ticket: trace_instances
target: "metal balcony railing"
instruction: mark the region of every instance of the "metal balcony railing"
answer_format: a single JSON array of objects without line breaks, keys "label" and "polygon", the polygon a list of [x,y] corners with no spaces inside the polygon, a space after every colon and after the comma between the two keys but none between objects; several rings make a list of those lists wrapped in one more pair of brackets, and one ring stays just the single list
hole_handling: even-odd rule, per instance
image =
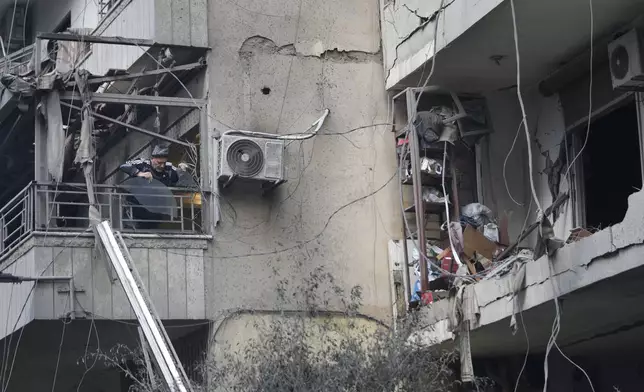
[{"label": "metal balcony railing", "polygon": [[[134,233],[202,234],[202,218],[201,193],[186,188],[168,188],[163,192],[156,192],[154,186],[144,192],[138,191],[139,199],[133,198],[132,187],[124,186],[95,185],[93,190],[97,200],[96,207],[102,220],[109,220],[113,228],[120,231]],[[90,206],[85,185],[68,183],[50,184],[41,184],[31,183],[0,209],[0,257],[19,246],[34,230],[51,232],[60,231],[81,232],[86,230],[90,224],[88,215]],[[159,205],[164,206],[159,213]]]},{"label": "metal balcony railing", "polygon": [[32,59],[34,47],[34,43],[10,54],[3,58],[0,58],[0,74],[9,73],[18,75],[26,73],[30,71],[32,66]]},{"label": "metal balcony railing", "polygon": [[34,189],[33,184],[29,184],[5,205],[0,210],[0,255],[7,253],[14,249],[18,246],[30,235],[34,228]]}]

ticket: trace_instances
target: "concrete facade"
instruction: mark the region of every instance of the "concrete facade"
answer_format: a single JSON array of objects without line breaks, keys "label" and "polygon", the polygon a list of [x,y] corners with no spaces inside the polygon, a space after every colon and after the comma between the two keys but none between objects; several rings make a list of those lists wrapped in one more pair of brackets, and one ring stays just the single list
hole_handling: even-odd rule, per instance
[{"label": "concrete facade", "polygon": [[[530,166],[525,131],[519,128],[523,116],[517,95],[517,65],[509,1],[451,1],[436,18],[440,2],[382,1],[383,48],[385,55],[386,88],[392,92],[422,84],[435,60],[435,73],[429,83],[457,93],[482,95],[486,101],[492,133],[479,140],[476,159],[480,169],[481,201],[499,215],[508,214],[510,240],[517,239],[524,226],[537,220],[529,179],[533,177],[538,200],[544,209],[553,202],[550,171],[557,159],[563,161],[558,192],[572,194],[553,221],[557,238],[568,239],[571,229],[584,225],[584,179],[576,166],[571,170],[569,182],[564,173],[583,142],[587,124],[591,120],[595,141],[616,137],[628,144],[618,123],[606,130],[593,127],[596,121],[628,105],[634,107],[641,121],[641,100],[639,94],[613,89],[608,64],[607,43],[622,33],[642,25],[644,1],[594,2],[593,31],[590,27],[589,1],[537,2],[515,0],[521,68],[521,92],[524,101],[533,158]],[[491,376],[490,364],[501,367],[508,373],[500,386],[505,390],[515,390],[515,382],[527,349],[530,383],[522,378],[518,391],[543,390],[544,353],[556,317],[554,299],[560,304],[561,329],[556,343],[590,374],[596,390],[638,390],[641,384],[635,375],[642,365],[638,359],[626,364],[616,358],[641,351],[643,315],[638,304],[644,294],[640,282],[643,271],[641,223],[643,218],[644,192],[632,188],[628,201],[628,210],[622,222],[603,227],[588,238],[566,245],[551,257],[545,256],[520,266],[526,277],[515,294],[516,272],[466,286],[461,300],[453,297],[435,303],[420,311],[423,325],[432,325],[417,335],[426,345],[442,348],[454,347],[460,335],[450,320],[456,308],[470,310],[471,348],[477,374]],[[551,354],[549,391],[590,391],[586,377],[554,350]],[[435,21],[438,19],[437,56],[432,59]],[[520,246],[534,247],[537,239],[534,232]],[[627,145],[610,150],[617,154],[634,153]],[[519,329],[514,335],[509,325],[515,313]],[[460,9],[462,17],[455,21],[449,9]],[[591,160],[605,159],[594,148]],[[623,179],[605,177],[606,185]],[[638,136],[641,144],[643,128],[640,121]],[[593,43],[592,76],[590,49],[591,39]],[[626,169],[616,166],[615,174]],[[627,372],[615,371],[623,365]]]},{"label": "concrete facade", "polygon": [[[336,282],[347,291],[356,284],[363,287],[364,314],[384,320],[391,316],[387,253],[387,239],[401,231],[395,207],[397,186],[393,178],[395,171],[394,146],[386,125],[368,127],[342,136],[329,134],[345,132],[354,128],[387,123],[387,101],[382,85],[383,73],[379,34],[378,5],[374,2],[337,0],[321,4],[309,1],[246,2],[209,1],[209,33],[212,50],[209,58],[211,114],[214,120],[234,128],[283,134],[304,131],[327,107],[331,112],[319,136],[303,143],[291,143],[287,150],[288,182],[267,198],[246,189],[234,188],[221,192],[221,221],[209,252],[212,262],[207,268],[209,317],[217,319],[237,309],[275,311],[278,284],[285,279],[291,291],[318,266],[335,276]],[[384,186],[373,198],[368,196]],[[228,335],[225,324],[220,333]],[[330,304],[331,310],[340,304]]]},{"label": "concrete facade", "polygon": [[[151,16],[134,7],[136,3],[149,4],[149,0],[125,0],[126,11],[107,23],[87,18],[82,26],[104,36],[121,35],[187,45],[209,45],[208,67],[186,83],[189,93],[180,88],[176,95],[208,99],[208,128],[205,133],[209,147],[201,162],[215,170],[218,162],[215,135],[233,129],[283,134],[304,132],[327,108],[331,112],[317,137],[288,144],[286,154],[287,182],[265,197],[256,187],[235,184],[227,190],[213,189],[218,198],[220,220],[216,228],[203,236],[168,237],[136,236],[126,238],[139,273],[162,319],[197,323],[213,320],[212,342],[237,342],[251,336],[253,323],[274,317],[282,310],[305,311],[303,303],[284,303],[282,289],[289,294],[308,290],[303,284],[316,270],[332,275],[333,284],[323,284],[320,290],[340,289],[348,294],[354,286],[362,287],[361,325],[373,329],[391,321],[391,299],[387,241],[402,232],[398,208],[395,148],[388,124],[391,110],[385,90],[378,3],[355,0],[333,0],[322,5],[311,1],[174,1],[166,10],[157,0]],[[44,320],[56,320],[73,310],[81,317],[91,314],[105,319],[101,331],[118,341],[118,322],[132,322],[134,316],[120,285],[109,281],[105,266],[88,233],[35,233],[2,264],[32,268],[10,270],[22,275],[37,275],[54,259],[45,275],[73,275],[77,304],[68,307],[69,296],[62,283],[38,283],[19,326],[27,325],[24,339],[33,341],[16,361],[24,365],[27,353],[34,352],[39,328],[47,328]],[[115,185],[122,177],[113,171],[150,139],[131,131],[98,161],[97,181]],[[134,63],[141,69],[142,49],[99,46],[84,64],[96,73]],[[71,369],[84,343],[85,333],[66,338],[77,347],[61,357],[67,373],[64,384],[72,388],[77,368]],[[167,134],[179,138],[200,124],[199,110],[195,110]],[[26,384],[37,389],[42,385],[21,372],[16,374],[10,390]],[[162,128],[186,113],[188,109],[168,109],[162,115]],[[16,310],[32,286],[25,284],[15,298],[0,303]],[[327,311],[344,310],[340,298],[321,305]],[[57,358],[55,346],[42,349],[49,361]],[[84,388],[99,388],[100,370]],[[214,170],[203,184],[216,186]],[[109,388],[118,388],[114,373],[110,373]],[[73,320],[69,326],[87,326],[86,320]],[[153,119],[148,117],[141,126],[151,130]],[[215,356],[223,346],[211,346],[208,350]],[[75,21],[77,3],[68,5]],[[207,31],[207,42],[198,38]],[[137,25],[135,16],[146,18]],[[2,335],[9,340],[11,328]],[[184,4],[189,13],[177,8]],[[129,345],[137,338],[122,341]],[[139,156],[148,156],[147,148]]]}]

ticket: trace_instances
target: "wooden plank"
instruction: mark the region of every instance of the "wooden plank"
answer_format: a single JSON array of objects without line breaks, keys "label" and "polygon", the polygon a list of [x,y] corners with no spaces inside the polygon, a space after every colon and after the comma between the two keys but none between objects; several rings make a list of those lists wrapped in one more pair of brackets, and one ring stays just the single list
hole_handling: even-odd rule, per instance
[{"label": "wooden plank", "polygon": [[168,311],[170,319],[187,319],[187,313],[186,260],[185,249],[170,249],[167,251],[168,257]]},{"label": "wooden plank", "polygon": [[186,249],[186,256],[187,308],[187,317],[190,319],[202,319],[206,318],[205,284],[204,263],[204,253],[203,249]]},{"label": "wooden plank", "polygon": [[160,318],[165,319],[169,318],[168,305],[168,263],[166,250],[154,249],[149,249],[148,261],[149,275],[149,294],[153,304]]}]

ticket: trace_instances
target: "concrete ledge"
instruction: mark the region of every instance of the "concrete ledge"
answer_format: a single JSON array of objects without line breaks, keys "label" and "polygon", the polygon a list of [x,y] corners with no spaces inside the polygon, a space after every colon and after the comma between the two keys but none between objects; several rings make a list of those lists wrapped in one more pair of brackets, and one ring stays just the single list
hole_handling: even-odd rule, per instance
[{"label": "concrete ledge", "polygon": [[[34,247],[62,247],[91,248],[95,246],[94,235],[90,232],[42,232],[36,231],[26,237],[20,245],[5,255],[0,260],[0,266],[3,268],[9,267],[17,260]],[[207,249],[208,243],[213,237],[209,235],[184,235],[162,234],[133,234],[121,233],[128,247],[133,248],[168,249]]]},{"label": "concrete ledge", "polygon": [[[629,208],[623,222],[603,230],[559,250],[552,259],[546,256],[525,265],[526,276],[522,293],[522,309],[527,310],[553,300],[555,295],[561,296],[644,265],[644,260],[641,256],[644,249],[644,192],[640,191],[629,197]],[[513,309],[512,287],[514,275],[508,274],[500,278],[480,282],[466,288],[465,298],[475,298],[478,316],[471,328],[476,329],[510,317]],[[455,299],[451,296],[448,300],[440,301],[421,311],[422,323],[441,327],[429,333],[426,339],[434,344],[440,343],[451,338],[450,334],[445,333],[443,325],[455,303]]]}]

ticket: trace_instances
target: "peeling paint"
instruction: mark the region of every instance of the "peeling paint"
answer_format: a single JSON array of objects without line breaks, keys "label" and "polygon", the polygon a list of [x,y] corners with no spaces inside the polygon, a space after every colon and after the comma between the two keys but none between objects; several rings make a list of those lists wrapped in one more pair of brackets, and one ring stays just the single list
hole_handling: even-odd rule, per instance
[{"label": "peeling paint", "polygon": [[247,61],[253,56],[257,54],[261,54],[291,56],[302,58],[315,58],[334,62],[345,63],[365,63],[375,61],[380,61],[381,50],[374,52],[370,52],[358,50],[343,50],[336,48],[328,49],[324,49],[324,45],[319,41],[307,46],[301,43],[293,43],[279,46],[272,40],[268,38],[260,36],[254,36],[245,40],[238,51],[240,57]]}]

